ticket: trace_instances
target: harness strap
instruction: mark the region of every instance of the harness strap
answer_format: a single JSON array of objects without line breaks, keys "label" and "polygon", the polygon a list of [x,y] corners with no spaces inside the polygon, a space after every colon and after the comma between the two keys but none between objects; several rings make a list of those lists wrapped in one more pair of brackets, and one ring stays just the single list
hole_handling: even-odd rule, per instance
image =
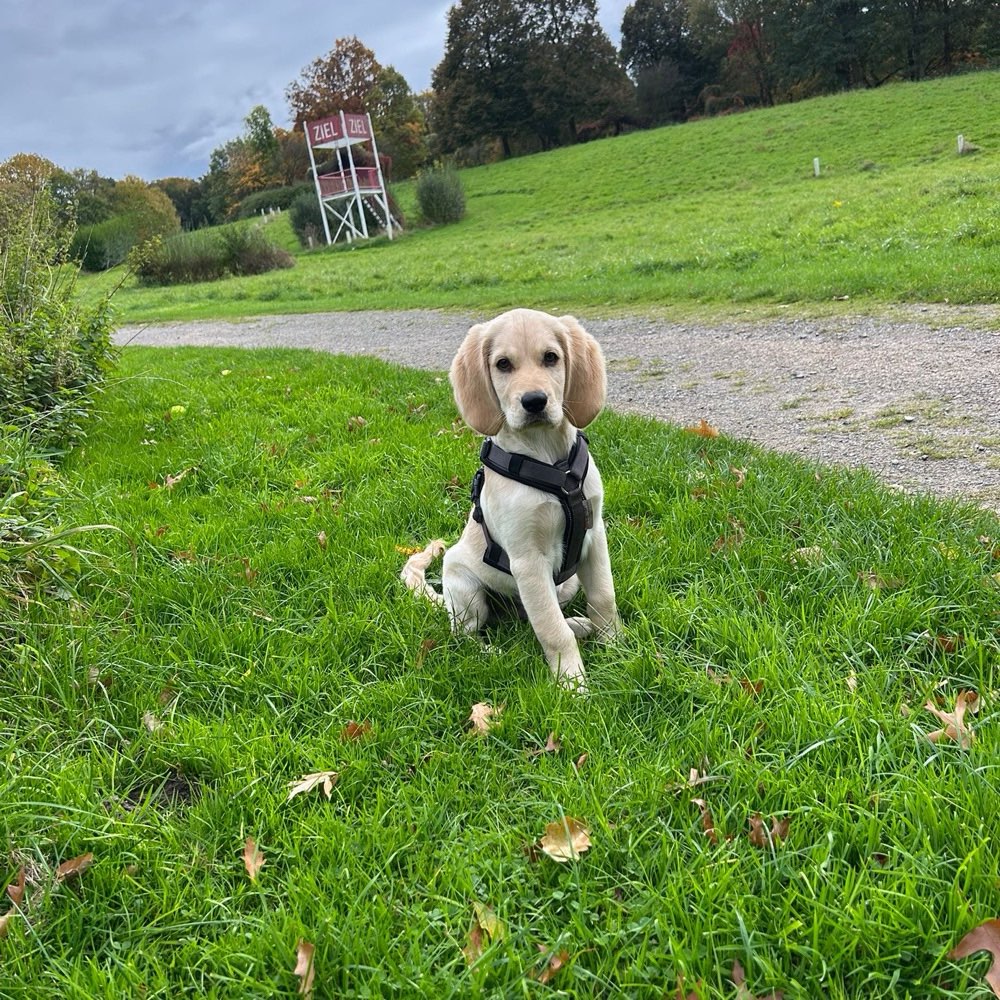
[{"label": "harness strap", "polygon": [[[554,576],[555,583],[560,584],[576,573],[586,533],[594,524],[591,507],[582,489],[589,466],[589,453],[585,436],[580,431],[567,459],[551,465],[522,454],[506,452],[487,437],[484,441],[479,455],[484,467],[506,477],[554,495],[560,502],[565,516],[562,566]],[[480,497],[485,479],[484,469],[480,468],[475,475],[472,486],[473,518],[482,527],[486,544],[483,560],[487,564],[507,574],[511,573],[508,554],[491,537],[481,508]]]}]

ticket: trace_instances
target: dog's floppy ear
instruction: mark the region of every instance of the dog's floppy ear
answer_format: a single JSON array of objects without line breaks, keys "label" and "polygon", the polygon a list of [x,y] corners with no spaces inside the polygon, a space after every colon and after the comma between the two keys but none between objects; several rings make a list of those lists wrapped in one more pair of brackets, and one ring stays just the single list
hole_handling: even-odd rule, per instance
[{"label": "dog's floppy ear", "polygon": [[477,325],[470,329],[451,365],[449,376],[458,409],[464,421],[477,432],[486,435],[494,433],[500,428],[504,417],[489,374],[489,355],[490,347],[485,325]]},{"label": "dog's floppy ear", "polygon": [[583,428],[593,421],[603,407],[606,396],[605,360],[599,344],[573,316],[563,316],[559,320],[567,329],[567,377],[563,403],[564,412],[574,427]]}]

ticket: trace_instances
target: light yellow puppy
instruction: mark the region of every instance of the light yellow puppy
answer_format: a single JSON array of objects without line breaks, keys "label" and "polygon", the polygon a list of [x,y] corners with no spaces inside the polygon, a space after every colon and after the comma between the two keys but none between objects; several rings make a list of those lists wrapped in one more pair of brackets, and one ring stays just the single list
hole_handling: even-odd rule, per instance
[{"label": "light yellow puppy", "polygon": [[[606,641],[618,633],[619,621],[602,512],[603,491],[600,475],[578,430],[593,421],[605,403],[606,385],[604,358],[597,341],[572,317],[555,317],[539,311],[518,308],[470,329],[451,366],[450,377],[457,406],[467,424],[487,437],[472,513],[460,539],[448,550],[440,540],[410,558],[400,575],[411,589],[447,606],[454,629],[475,632],[488,623],[491,593],[518,599],[540,643],[553,675],[568,687],[584,687],[584,669],[576,639],[593,634]],[[427,564],[444,550],[443,595],[437,594],[424,580]],[[587,598],[587,617],[565,618],[561,608],[582,585]]]}]

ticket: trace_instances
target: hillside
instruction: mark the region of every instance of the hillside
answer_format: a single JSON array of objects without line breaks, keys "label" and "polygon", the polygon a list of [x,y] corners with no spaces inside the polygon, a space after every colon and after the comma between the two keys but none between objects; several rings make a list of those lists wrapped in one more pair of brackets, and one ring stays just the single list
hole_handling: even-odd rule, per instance
[{"label": "hillside", "polygon": [[[122,290],[117,300],[127,321],[366,308],[451,307],[488,310],[525,303],[550,308],[597,309],[760,302],[825,302],[846,297],[865,303],[912,301],[991,302],[997,298],[994,270],[1000,223],[994,195],[1000,185],[1000,73],[991,72],[841,95],[629,135],[462,171],[469,209],[463,222],[440,230],[411,227],[402,239],[300,254],[295,270],[191,288]],[[957,156],[957,134],[980,148],[974,155]],[[412,216],[412,185],[403,184],[396,193]],[[813,157],[821,160],[821,177],[813,177]]]}]

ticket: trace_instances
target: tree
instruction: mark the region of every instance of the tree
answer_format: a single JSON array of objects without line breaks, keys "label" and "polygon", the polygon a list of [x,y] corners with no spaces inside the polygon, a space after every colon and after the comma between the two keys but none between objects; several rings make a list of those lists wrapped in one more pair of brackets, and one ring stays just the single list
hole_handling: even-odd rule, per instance
[{"label": "tree", "polygon": [[112,215],[129,217],[136,243],[141,243],[156,235],[166,235],[180,230],[180,220],[171,200],[162,190],[135,176],[129,175],[116,183],[111,198]]},{"label": "tree", "polygon": [[639,111],[648,119],[655,122],[682,120],[689,114],[703,88],[714,80],[719,60],[702,51],[689,23],[689,6],[686,0],[635,0],[624,12],[621,29],[621,59],[636,82]]},{"label": "tree", "polygon": [[447,153],[484,141],[497,141],[505,157],[512,154],[514,141],[529,139],[543,148],[574,140],[580,121],[592,118],[620,119],[631,110],[632,86],[618,63],[614,49],[597,22],[596,0],[460,0],[449,12],[445,55],[433,73],[434,99],[433,123],[437,141]]},{"label": "tree", "polygon": [[197,228],[199,224],[195,207],[200,191],[198,182],[187,178],[173,177],[154,181],[153,186],[164,193],[171,201],[180,220],[181,228],[189,231]]},{"label": "tree", "polygon": [[285,92],[295,129],[302,130],[305,122],[321,118],[341,110],[353,113],[368,111],[367,102],[377,84],[381,67],[376,60],[374,53],[355,37],[337,39],[332,50],[324,57],[318,58],[303,70],[300,79],[289,84]]},{"label": "tree", "polygon": [[366,99],[366,105],[371,117],[380,153],[390,162],[392,177],[401,179],[411,176],[427,161],[428,153],[426,127],[424,116],[403,76],[390,66],[380,69],[375,87]]}]

